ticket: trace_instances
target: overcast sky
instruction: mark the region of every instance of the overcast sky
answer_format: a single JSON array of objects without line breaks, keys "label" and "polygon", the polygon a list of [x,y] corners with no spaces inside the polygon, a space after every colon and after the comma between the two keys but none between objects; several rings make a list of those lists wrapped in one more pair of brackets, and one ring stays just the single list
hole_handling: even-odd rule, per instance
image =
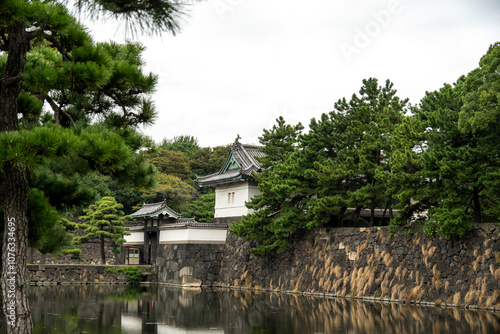
[{"label": "overcast sky", "polygon": [[[391,79],[401,98],[409,97],[411,104],[417,104],[427,91],[439,89],[445,83],[453,83],[460,76],[474,69],[490,45],[500,40],[500,0],[308,0],[208,0],[193,5],[179,35],[141,36],[137,38],[147,49],[144,54],[146,69],[159,75],[159,86],[154,98],[159,114],[156,124],[143,130],[158,142],[179,135],[191,135],[197,137],[201,146],[213,146],[231,144],[239,133],[244,143],[257,143],[263,129],[272,127],[277,117],[282,115],[288,123],[308,125],[310,120],[332,110],[335,101],[358,92],[364,78],[375,77],[381,82]],[[104,25],[86,23],[97,41],[124,40],[123,28],[108,22]]]}]

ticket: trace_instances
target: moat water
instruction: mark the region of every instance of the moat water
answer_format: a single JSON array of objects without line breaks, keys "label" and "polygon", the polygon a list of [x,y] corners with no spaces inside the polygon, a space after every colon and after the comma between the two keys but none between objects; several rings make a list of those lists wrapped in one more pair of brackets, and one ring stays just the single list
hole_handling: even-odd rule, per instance
[{"label": "moat water", "polygon": [[30,306],[34,323],[34,333],[42,334],[65,333],[133,334],[146,333],[150,334],[205,333],[221,334],[264,333],[302,334],[309,333],[407,333],[500,333],[500,313],[451,309],[428,308],[393,304],[374,304],[335,298],[331,299],[279,294],[220,290],[185,290],[160,286],[81,285],[77,286],[31,286],[29,294]]}]

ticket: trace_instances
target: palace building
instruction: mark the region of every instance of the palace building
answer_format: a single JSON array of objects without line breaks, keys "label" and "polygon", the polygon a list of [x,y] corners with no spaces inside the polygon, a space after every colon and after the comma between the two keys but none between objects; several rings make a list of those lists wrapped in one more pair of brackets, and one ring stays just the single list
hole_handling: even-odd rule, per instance
[{"label": "palace building", "polygon": [[253,197],[260,193],[253,177],[253,173],[259,173],[261,169],[258,157],[264,156],[259,146],[251,145],[246,145],[236,142],[231,147],[231,148],[225,163],[219,172],[210,175],[196,178],[197,183],[201,186],[215,187],[215,213],[214,217],[216,222],[231,223],[245,215],[253,212],[244,205]]},{"label": "palace building", "polygon": [[232,146],[224,164],[219,172],[206,176],[198,177],[196,181],[200,186],[209,187],[214,187],[216,196],[214,222],[210,223],[197,222],[194,218],[182,218],[180,214],[171,209],[165,201],[157,203],[145,204],[137,211],[130,215],[138,222],[129,228],[130,235],[124,236],[126,241],[123,245],[124,260],[125,264],[158,264],[157,258],[165,245],[187,245],[191,244],[204,245],[223,245],[226,240],[229,224],[251,212],[244,204],[259,192],[252,174],[261,170],[257,157],[264,155],[259,151],[259,146],[246,145],[236,142]]}]

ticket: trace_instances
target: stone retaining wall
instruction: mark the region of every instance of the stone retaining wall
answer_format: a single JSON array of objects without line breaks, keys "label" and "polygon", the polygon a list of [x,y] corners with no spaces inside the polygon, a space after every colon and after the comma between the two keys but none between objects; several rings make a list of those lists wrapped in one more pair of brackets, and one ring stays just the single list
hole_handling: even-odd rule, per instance
[{"label": "stone retaining wall", "polygon": [[302,235],[296,235],[291,248],[281,254],[257,257],[247,253],[250,244],[229,233],[224,253],[218,285],[222,286],[282,291],[365,299],[423,304],[427,303],[447,305],[489,308],[500,308],[500,227],[496,225],[481,225],[457,243],[438,238],[432,240],[418,233],[408,236],[402,233],[390,236],[387,228],[372,229],[358,228],[320,229]]},{"label": "stone retaining wall", "polygon": [[158,248],[158,252],[156,260],[158,275],[158,282],[184,286],[187,287],[198,287],[202,285],[212,286],[219,280],[220,266],[222,260],[224,248],[224,244],[161,244]]},{"label": "stone retaining wall", "polygon": [[[56,284],[83,284],[106,283],[128,283],[128,278],[122,273],[118,274],[108,273],[106,269],[122,266],[88,265],[56,264],[58,265],[37,265],[27,264],[27,271],[28,279],[31,285]],[[139,266],[147,276],[146,281],[156,281],[155,271],[153,266]]]}]

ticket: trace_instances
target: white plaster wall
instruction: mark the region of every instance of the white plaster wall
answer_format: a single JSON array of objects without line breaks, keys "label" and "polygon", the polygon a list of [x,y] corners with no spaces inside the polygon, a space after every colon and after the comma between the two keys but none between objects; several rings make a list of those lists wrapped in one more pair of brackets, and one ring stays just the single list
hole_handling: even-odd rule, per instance
[{"label": "white plaster wall", "polygon": [[124,237],[125,241],[125,245],[130,244],[137,244],[139,243],[143,244],[144,242],[144,231],[139,231],[141,232],[130,232],[130,235],[125,235]]},{"label": "white plaster wall", "polygon": [[182,229],[175,229],[161,230],[160,235],[159,242],[162,244],[184,244],[188,243],[205,244],[225,244],[227,235],[227,230],[221,229],[214,229],[192,228],[184,228]]},{"label": "white plaster wall", "polygon": [[[254,196],[260,193],[256,185],[247,181],[243,181],[225,185],[217,186],[215,192],[216,196],[215,207],[215,218],[224,217],[233,217],[242,216],[252,212],[244,205]],[[228,196],[231,192],[231,201],[228,201]],[[232,194],[234,191],[234,203],[232,200]]]}]

